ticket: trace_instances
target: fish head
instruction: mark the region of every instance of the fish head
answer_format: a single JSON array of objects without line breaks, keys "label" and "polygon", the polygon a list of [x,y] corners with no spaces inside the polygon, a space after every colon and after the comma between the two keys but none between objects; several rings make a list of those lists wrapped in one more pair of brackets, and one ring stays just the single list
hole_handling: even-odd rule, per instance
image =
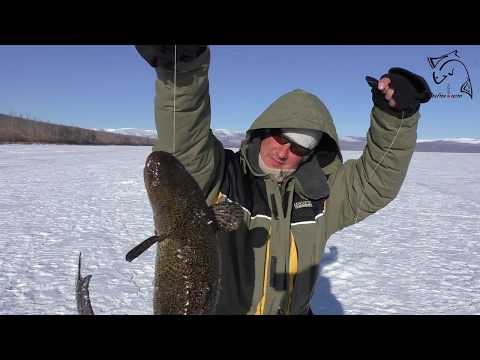
[{"label": "fish head", "polygon": [[[150,203],[154,214],[155,228],[159,235],[168,233],[170,229],[174,228],[183,222],[193,213],[199,213],[201,209],[206,208],[205,197],[197,182],[176,157],[169,153],[158,151],[154,151],[147,158],[144,170],[144,177],[145,185]],[[203,213],[202,218],[206,216],[206,209]]]},{"label": "fish head", "polygon": [[172,181],[176,176],[181,175],[185,172],[185,170],[179,161],[170,153],[159,151],[151,153],[147,158],[144,170],[144,175],[146,184],[153,187],[164,186],[171,186]]}]

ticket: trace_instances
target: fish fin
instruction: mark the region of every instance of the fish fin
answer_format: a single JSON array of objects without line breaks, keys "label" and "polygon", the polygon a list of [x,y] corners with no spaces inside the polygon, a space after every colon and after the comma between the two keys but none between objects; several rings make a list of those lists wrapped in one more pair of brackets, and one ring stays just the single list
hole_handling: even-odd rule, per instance
[{"label": "fish fin", "polygon": [[149,248],[152,246],[156,243],[164,240],[168,235],[169,234],[166,235],[161,235],[163,236],[155,235],[151,237],[150,237],[142,242],[127,253],[126,257],[126,261],[130,262],[139,256]]},{"label": "fish fin", "polygon": [[243,211],[242,207],[238,204],[227,200],[221,203],[213,205],[211,208],[214,214],[216,222],[217,227],[217,231],[233,231],[238,229],[243,221]]}]

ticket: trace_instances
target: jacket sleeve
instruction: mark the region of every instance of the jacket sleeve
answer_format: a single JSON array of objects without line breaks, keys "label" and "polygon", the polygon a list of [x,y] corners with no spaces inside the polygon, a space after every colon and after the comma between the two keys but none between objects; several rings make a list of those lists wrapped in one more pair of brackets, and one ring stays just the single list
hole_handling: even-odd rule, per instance
[{"label": "jacket sleeve", "polygon": [[[211,115],[208,74],[210,59],[210,51],[208,47],[204,53],[176,74],[176,86],[174,90],[174,72],[162,69],[157,71],[157,78],[155,86],[155,120],[158,135],[158,139],[152,151],[163,151],[171,153],[184,165],[187,170],[195,179],[202,189],[209,204],[215,200],[222,180],[225,158],[223,147],[219,140],[215,137],[210,129]],[[174,97],[176,111],[174,112]]]},{"label": "jacket sleeve", "polygon": [[360,158],[356,160],[349,160],[342,166],[329,178],[330,196],[326,203],[327,238],[335,232],[364,219],[389,204],[397,195],[406,176],[407,170],[416,145],[418,120],[421,116],[418,112],[407,118],[400,119],[388,114],[377,107],[373,107],[371,114],[371,124],[367,136],[367,143]]}]

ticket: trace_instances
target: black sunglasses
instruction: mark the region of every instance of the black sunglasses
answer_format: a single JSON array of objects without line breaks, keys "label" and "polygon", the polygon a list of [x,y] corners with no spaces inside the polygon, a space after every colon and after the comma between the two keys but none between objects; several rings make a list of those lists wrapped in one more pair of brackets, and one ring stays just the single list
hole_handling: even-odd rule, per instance
[{"label": "black sunglasses", "polygon": [[314,150],[309,149],[298,144],[285,137],[280,130],[272,130],[271,132],[270,130],[270,135],[274,138],[276,142],[282,145],[289,143],[290,145],[290,151],[296,155],[302,157],[310,155],[313,151]]}]

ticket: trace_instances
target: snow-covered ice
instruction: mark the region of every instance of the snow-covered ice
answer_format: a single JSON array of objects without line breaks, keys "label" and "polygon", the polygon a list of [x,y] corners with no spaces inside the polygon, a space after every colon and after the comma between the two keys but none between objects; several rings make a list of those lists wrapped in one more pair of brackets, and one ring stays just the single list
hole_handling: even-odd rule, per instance
[{"label": "snow-covered ice", "polygon": [[78,254],[82,252],[82,275],[93,274],[90,289],[94,311],[100,314],[148,314],[152,312],[151,300],[154,251],[147,252],[133,263],[126,263],[125,255],[128,250],[153,233],[152,215],[143,185],[143,165],[151,147],[105,146],[33,145],[2,145],[0,149],[0,181],[3,195],[0,199],[0,246],[2,255],[0,259],[0,314],[76,314],[76,307],[74,294]]},{"label": "snow-covered ice", "polygon": [[[312,303],[313,312],[332,314],[480,314],[480,154],[426,153],[415,153],[405,181],[399,195],[390,205],[363,221],[334,234],[329,240],[322,265],[322,271]],[[346,159],[359,157],[361,152],[344,152]]]},{"label": "snow-covered ice", "polygon": [[[125,253],[153,232],[152,214],[143,185],[143,165],[151,147],[44,145],[1,145],[0,150],[0,251],[0,314],[77,314],[74,294],[78,255],[82,251],[82,274],[93,274],[90,287],[93,308],[96,314],[152,314],[153,248],[131,263],[125,261]],[[389,206],[371,217],[332,236],[322,263],[322,271],[312,302],[313,312],[329,314],[480,314],[480,154],[415,153],[407,178],[399,195]],[[344,152],[345,159],[358,157],[360,152]]]}]

